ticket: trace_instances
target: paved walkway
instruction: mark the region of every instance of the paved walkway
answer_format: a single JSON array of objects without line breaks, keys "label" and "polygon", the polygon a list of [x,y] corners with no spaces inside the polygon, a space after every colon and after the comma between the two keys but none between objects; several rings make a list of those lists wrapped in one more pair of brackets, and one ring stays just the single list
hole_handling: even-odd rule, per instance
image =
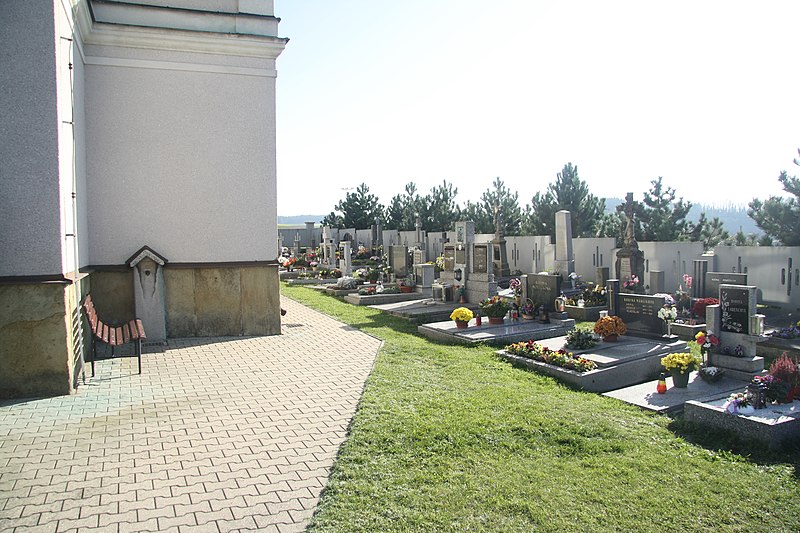
[{"label": "paved walkway", "polygon": [[304,530],[316,506],[380,345],[380,341],[285,298],[281,303],[288,311],[281,336],[252,338],[171,339],[164,352],[144,355],[142,376],[137,375],[135,357],[98,362],[98,375],[72,396],[0,404],[0,531],[122,531],[221,532],[243,530],[287,532]]}]

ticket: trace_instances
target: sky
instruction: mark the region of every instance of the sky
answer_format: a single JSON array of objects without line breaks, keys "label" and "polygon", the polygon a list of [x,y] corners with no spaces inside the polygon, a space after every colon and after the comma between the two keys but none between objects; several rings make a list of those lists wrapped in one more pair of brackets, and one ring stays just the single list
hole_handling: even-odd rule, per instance
[{"label": "sky", "polygon": [[671,2],[496,0],[275,0],[275,15],[281,19],[279,35],[291,39],[277,62],[277,139],[278,215],[329,214],[345,195],[364,182],[385,206],[412,181],[423,195],[446,180],[458,188],[457,203],[476,202],[498,176],[525,206],[536,192],[544,192],[567,162],[573,163],[594,196],[622,199],[630,191],[638,201],[659,176],[684,199],[704,205],[745,205],[752,199],[784,194],[777,178],[781,171],[800,175],[792,161],[800,147],[800,42],[797,37],[800,1],[676,0]]}]

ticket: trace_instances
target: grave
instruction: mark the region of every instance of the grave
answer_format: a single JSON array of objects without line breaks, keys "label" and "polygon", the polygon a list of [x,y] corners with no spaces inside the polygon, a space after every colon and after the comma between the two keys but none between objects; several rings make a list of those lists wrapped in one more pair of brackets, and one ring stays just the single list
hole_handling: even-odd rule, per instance
[{"label": "grave", "polygon": [[708,331],[714,332],[720,338],[720,343],[709,355],[709,364],[725,369],[727,375],[748,382],[756,375],[764,373],[764,358],[756,355],[757,343],[767,340],[763,333],[763,315],[756,313],[756,287],[736,285],[721,284],[719,288],[720,304],[708,306],[706,310],[706,324]]},{"label": "grave", "polygon": [[447,302],[435,301],[431,298],[423,298],[425,299],[409,300],[409,301],[370,305],[370,307],[417,324],[424,324],[434,322],[442,322],[448,320],[453,310],[458,307],[466,307],[474,312],[478,310],[478,305],[473,303],[462,304],[455,302]]},{"label": "grave", "polygon": [[665,303],[665,296],[645,295],[619,292],[620,281],[612,278],[607,285],[607,290],[609,306],[609,315],[620,317],[626,325],[629,335],[650,338],[659,338],[666,333],[664,321],[658,318],[658,312]]},{"label": "grave", "polygon": [[575,271],[575,264],[573,252],[571,213],[567,210],[561,210],[555,213],[556,238],[554,263],[556,272],[568,275]]},{"label": "grave", "polygon": [[420,325],[417,330],[421,335],[436,341],[454,344],[473,344],[484,343],[494,345],[504,345],[521,341],[545,339],[563,336],[574,327],[574,320],[566,320],[548,323],[543,323],[534,320],[510,319],[505,319],[503,324],[490,325],[484,317],[481,325],[477,327],[475,319],[469,322],[469,326],[465,329],[458,329],[453,320],[448,320]]},{"label": "grave", "polygon": [[687,401],[684,407],[684,418],[688,421],[700,425],[713,427],[730,431],[747,440],[755,440],[772,449],[780,449],[785,443],[795,441],[800,435],[800,402],[795,401],[789,404],[770,405],[765,408],[756,410],[753,414],[745,415],[739,414],[733,415],[725,412],[723,406],[729,396],[726,394],[712,400],[702,401]]},{"label": "grave", "polygon": [[654,294],[665,293],[665,271],[651,270],[649,273],[650,278],[649,281],[649,293]]},{"label": "grave", "polygon": [[510,269],[507,257],[507,253],[506,242],[502,225],[502,212],[497,204],[494,211],[495,233],[494,239],[491,241],[492,247],[492,273],[495,279],[504,278],[510,276]]},{"label": "grave", "polygon": [[404,278],[408,276],[408,247],[404,245],[389,245],[388,264],[397,278]]},{"label": "grave", "polygon": [[562,291],[562,279],[561,275],[547,274],[529,274],[521,276],[523,291],[522,296],[523,300],[529,299],[533,301],[537,308],[542,305],[548,313],[555,312],[555,299],[561,295]]},{"label": "grave", "polygon": [[352,266],[351,243],[350,241],[343,241],[341,244],[341,257],[339,265],[339,269],[341,270],[343,276],[347,276],[348,277],[352,276]]},{"label": "grave", "polygon": [[[650,380],[658,376],[662,369],[660,361],[666,354],[687,349],[684,341],[646,339],[624,335],[618,341],[613,343],[601,342],[592,348],[581,350],[564,348],[576,355],[594,361],[597,365],[597,369],[582,373],[518,356],[502,351],[497,352],[499,356],[515,364],[519,364],[551,376],[580,389],[591,392],[606,392]],[[557,350],[565,347],[566,337],[558,337],[540,341],[541,344],[553,350]]]},{"label": "grave", "polygon": [[635,277],[640,281],[638,287],[630,290],[630,292],[642,292],[642,287],[644,280],[644,253],[640,250],[635,236],[634,206],[632,193],[626,194],[626,203],[624,207],[624,212],[626,216],[626,222],[623,246],[617,251],[616,266],[616,272],[617,278],[623,282],[633,279]]},{"label": "grave", "polygon": [[363,295],[356,293],[351,293],[344,296],[345,301],[354,305],[363,305],[367,306],[419,300],[424,298],[421,294],[413,292],[411,293],[401,293],[399,292],[386,294],[382,293],[371,295]]},{"label": "grave", "polygon": [[451,301],[459,301],[459,292],[463,292],[466,301],[476,303],[497,293],[497,286],[490,268],[490,247],[486,244],[474,244],[474,223],[470,221],[460,221],[455,224],[457,242],[445,245],[443,255],[444,261],[443,270],[440,274],[438,283],[433,285],[433,295],[436,300]]},{"label": "grave", "polygon": [[707,272],[704,278],[702,298],[712,297],[719,298],[719,287],[724,284],[731,285],[738,285],[747,286],[747,274],[739,273],[715,272]]}]

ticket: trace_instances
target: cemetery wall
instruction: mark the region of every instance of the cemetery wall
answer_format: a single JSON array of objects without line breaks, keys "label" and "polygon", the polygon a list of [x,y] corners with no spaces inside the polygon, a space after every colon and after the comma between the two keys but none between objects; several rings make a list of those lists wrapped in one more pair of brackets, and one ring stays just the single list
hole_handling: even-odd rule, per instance
[{"label": "cemetery wall", "polygon": [[608,267],[613,270],[613,266],[615,263],[615,253],[616,240],[613,238],[576,238],[572,240],[575,265],[575,272],[580,276],[583,281],[596,281],[596,276],[597,268],[602,267]]},{"label": "cemetery wall", "polygon": [[[693,261],[702,258],[704,252],[702,243],[696,242],[638,242],[639,247],[644,253],[646,280],[642,280],[645,284],[649,283],[648,273],[653,270],[665,272],[665,292],[674,293],[683,282],[683,275],[687,274],[691,276],[693,271]],[[713,270],[710,264],[708,270]]]},{"label": "cemetery wall", "polygon": [[759,290],[759,302],[778,305],[788,311],[800,309],[800,247],[789,247],[779,246],[775,247],[721,246],[714,250],[715,270],[722,272],[738,272],[747,274],[748,285],[756,285]]}]

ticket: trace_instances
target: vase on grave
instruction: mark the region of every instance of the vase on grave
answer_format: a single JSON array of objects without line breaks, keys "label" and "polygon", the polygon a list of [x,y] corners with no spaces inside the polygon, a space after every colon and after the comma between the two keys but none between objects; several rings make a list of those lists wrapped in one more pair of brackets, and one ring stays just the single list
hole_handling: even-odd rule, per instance
[{"label": "vase on grave", "polygon": [[504,317],[498,317],[488,316],[489,324],[496,325],[500,325],[504,324]]},{"label": "vase on grave", "polygon": [[459,329],[466,329],[468,326],[468,322],[461,320],[455,320],[456,327]]},{"label": "vase on grave", "polygon": [[679,369],[674,368],[670,370],[674,388],[687,388],[690,375],[690,372],[681,373]]},{"label": "vase on grave", "polygon": [[618,335],[614,334],[610,335],[608,335],[603,337],[603,341],[606,342],[617,342],[618,340]]}]

